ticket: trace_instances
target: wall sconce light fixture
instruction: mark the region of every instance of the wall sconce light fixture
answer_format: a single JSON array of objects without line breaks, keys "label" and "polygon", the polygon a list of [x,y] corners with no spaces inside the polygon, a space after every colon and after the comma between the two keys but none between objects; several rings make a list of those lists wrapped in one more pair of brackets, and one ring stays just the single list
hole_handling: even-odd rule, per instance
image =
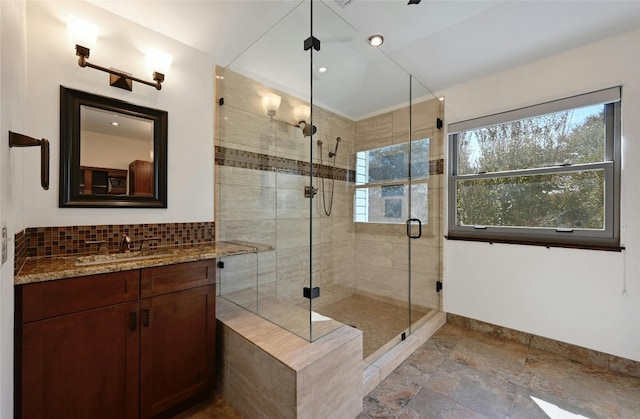
[{"label": "wall sconce light fixture", "polygon": [[297,125],[299,125],[304,122],[305,123],[309,120],[311,111],[311,109],[308,105],[301,104],[294,108],[294,120]]},{"label": "wall sconce light fixture", "polygon": [[310,119],[311,113],[311,108],[306,105],[298,105],[294,110],[294,117],[296,122],[296,126],[302,129],[303,135],[306,137],[315,134],[317,128],[313,125],[309,125],[307,121]]},{"label": "wall sconce light fixture", "polygon": [[269,115],[272,120],[276,113],[280,106],[281,100],[281,96],[273,93],[268,93],[262,97],[262,105],[265,112]]},{"label": "wall sconce light fixture", "polygon": [[87,61],[90,54],[90,50],[94,47],[99,31],[99,26],[71,15],[68,18],[67,27],[70,36],[75,45],[79,67],[90,67],[110,74],[110,85],[127,90],[132,91],[133,80],[154,87],[158,90],[161,90],[161,85],[170,66],[172,59],[171,55],[158,50],[150,50],[147,56],[147,66],[152,73],[154,82],[143,80],[126,73],[94,64]]}]

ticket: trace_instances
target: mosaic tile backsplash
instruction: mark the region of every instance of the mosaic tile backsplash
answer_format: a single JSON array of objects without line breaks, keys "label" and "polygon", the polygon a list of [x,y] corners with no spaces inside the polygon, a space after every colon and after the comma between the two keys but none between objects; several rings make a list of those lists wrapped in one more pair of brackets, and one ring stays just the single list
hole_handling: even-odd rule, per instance
[{"label": "mosaic tile backsplash", "polygon": [[189,244],[199,244],[213,242],[215,238],[215,222],[198,222],[194,223],[131,224],[48,227],[27,228],[15,235],[15,273],[21,267],[27,257],[75,255],[96,253],[100,245],[85,243],[91,241],[104,241],[110,252],[116,251],[122,234],[126,234],[132,239],[134,247],[138,245],[141,238],[154,238],[148,242],[151,248]]}]

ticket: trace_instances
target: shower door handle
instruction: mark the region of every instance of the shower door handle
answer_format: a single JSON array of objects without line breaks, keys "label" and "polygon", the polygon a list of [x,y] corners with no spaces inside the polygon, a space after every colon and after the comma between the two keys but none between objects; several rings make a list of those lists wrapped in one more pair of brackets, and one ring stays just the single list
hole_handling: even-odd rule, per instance
[{"label": "shower door handle", "polygon": [[[406,221],[406,228],[407,236],[411,239],[417,239],[421,237],[422,233],[422,224],[420,220],[415,218],[411,218]],[[411,229],[412,223],[414,223],[417,222],[418,226],[418,234],[416,235],[412,235],[411,233]]]}]

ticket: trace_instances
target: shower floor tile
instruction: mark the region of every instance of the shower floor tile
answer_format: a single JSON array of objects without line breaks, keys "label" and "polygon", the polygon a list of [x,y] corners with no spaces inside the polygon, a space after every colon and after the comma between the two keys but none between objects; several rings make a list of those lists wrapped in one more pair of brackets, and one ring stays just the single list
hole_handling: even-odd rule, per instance
[{"label": "shower floor tile", "polygon": [[[355,294],[323,307],[314,310],[339,322],[355,327],[363,332],[363,355],[365,359],[379,350],[392,340],[399,339],[400,334],[408,329],[409,319],[408,309],[397,305]],[[414,323],[428,313],[424,311],[412,310],[412,319]]]}]

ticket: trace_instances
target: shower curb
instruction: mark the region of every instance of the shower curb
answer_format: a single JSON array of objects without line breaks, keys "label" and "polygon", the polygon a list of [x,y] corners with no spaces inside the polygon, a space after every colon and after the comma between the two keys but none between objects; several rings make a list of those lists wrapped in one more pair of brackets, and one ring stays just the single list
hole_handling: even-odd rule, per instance
[{"label": "shower curb", "polygon": [[363,370],[363,396],[369,393],[383,381],[387,376],[441,328],[447,321],[446,313],[434,311],[423,324],[403,341],[398,344],[372,363],[365,362]]}]

